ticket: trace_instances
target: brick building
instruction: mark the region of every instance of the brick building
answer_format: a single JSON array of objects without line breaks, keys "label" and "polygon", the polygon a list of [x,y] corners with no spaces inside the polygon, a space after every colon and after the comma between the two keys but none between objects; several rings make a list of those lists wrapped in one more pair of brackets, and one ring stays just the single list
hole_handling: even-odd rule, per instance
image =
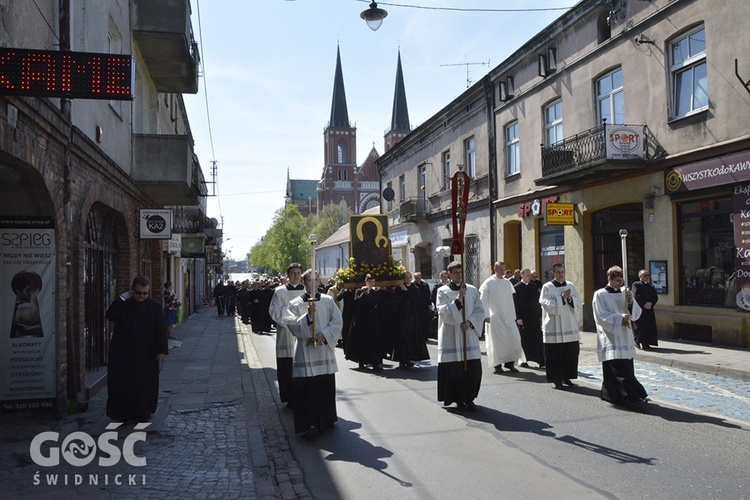
[{"label": "brick building", "polygon": [[[152,296],[161,302],[162,282],[170,280],[189,308],[199,301],[205,281],[205,181],[197,159],[181,94],[197,92],[197,52],[191,29],[189,0],[161,3],[139,0],[121,2],[82,0],[77,2],[0,2],[2,46],[43,50],[132,55],[134,62],[134,100],[77,99],[45,96],[53,77],[48,66],[36,66],[28,59],[32,95],[8,95],[13,83],[6,80],[0,90],[0,172],[3,203],[0,207],[0,289],[0,305],[6,333],[13,323],[13,334],[0,336],[0,408],[3,414],[44,410],[60,415],[71,406],[82,406],[105,382],[111,326],[103,316],[109,304],[138,274],[150,277]],[[173,233],[181,233],[182,248],[170,249],[165,240],[141,238],[142,210],[172,209]],[[8,292],[20,283],[28,284],[40,322],[35,328],[16,328],[15,297]]]}]

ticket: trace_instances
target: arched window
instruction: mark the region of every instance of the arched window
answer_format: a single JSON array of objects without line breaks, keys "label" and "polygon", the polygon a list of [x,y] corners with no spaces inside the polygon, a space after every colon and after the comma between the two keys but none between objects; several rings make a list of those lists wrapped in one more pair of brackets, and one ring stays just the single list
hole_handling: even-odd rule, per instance
[{"label": "arched window", "polygon": [[347,146],[345,140],[340,140],[337,147],[337,163],[342,164],[347,162]]}]

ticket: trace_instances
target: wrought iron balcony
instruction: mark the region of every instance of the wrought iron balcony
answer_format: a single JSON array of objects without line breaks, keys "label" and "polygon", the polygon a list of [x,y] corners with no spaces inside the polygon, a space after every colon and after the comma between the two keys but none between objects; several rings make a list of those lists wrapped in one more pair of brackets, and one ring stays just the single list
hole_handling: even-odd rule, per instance
[{"label": "wrought iron balcony", "polygon": [[600,125],[551,145],[541,147],[542,177],[534,181],[538,185],[572,185],[584,179],[606,178],[629,171],[646,169],[646,161],[649,157],[649,148],[654,145],[653,137],[649,134],[647,126],[641,125],[636,126],[620,125]]},{"label": "wrought iron balcony", "polygon": [[173,224],[172,229],[173,233],[187,234],[192,233],[205,233],[205,215],[200,207],[172,206],[173,216]]},{"label": "wrought iron balcony", "polygon": [[414,222],[418,220],[426,218],[427,212],[427,200],[423,198],[418,198],[408,198],[400,204],[399,216],[401,222]]}]

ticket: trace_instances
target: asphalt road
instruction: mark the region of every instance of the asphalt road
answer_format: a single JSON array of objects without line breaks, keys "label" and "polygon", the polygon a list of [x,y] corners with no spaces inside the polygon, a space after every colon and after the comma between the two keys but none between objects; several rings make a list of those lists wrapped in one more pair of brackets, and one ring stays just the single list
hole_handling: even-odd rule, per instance
[{"label": "asphalt road", "polygon": [[[713,387],[699,375],[653,365],[638,367],[638,373],[651,396],[651,402],[639,413],[620,409],[598,399],[598,366],[594,353],[582,352],[580,386],[566,391],[553,390],[540,369],[524,369],[517,375],[495,375],[485,368],[477,411],[463,414],[444,408],[435,399],[436,364],[425,363],[410,370],[395,369],[393,363],[381,374],[358,370],[338,349],[337,400],[339,419],[336,428],[310,443],[294,435],[290,410],[282,410],[282,421],[289,436],[291,449],[301,468],[307,488],[317,498],[557,498],[750,498],[747,473],[750,426],[747,422],[747,391],[737,383],[736,391],[741,412],[723,417],[722,403],[706,409],[712,403],[704,398],[695,409],[678,399],[670,400],[670,394],[691,394],[686,388],[699,384],[699,393],[726,392],[721,380]],[[251,337],[263,366],[274,366],[273,336]],[[435,343],[429,346],[433,361],[436,357]],[[269,369],[269,383],[273,383],[274,372]]]}]

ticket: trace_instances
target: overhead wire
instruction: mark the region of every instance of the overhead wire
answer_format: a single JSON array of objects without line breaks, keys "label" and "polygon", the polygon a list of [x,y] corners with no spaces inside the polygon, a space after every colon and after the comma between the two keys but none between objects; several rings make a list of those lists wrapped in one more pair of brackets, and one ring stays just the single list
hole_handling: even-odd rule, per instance
[{"label": "overhead wire", "polygon": [[205,67],[205,54],[203,46],[201,17],[200,4],[200,0],[196,0],[196,4],[199,32],[198,36],[201,56],[200,61],[202,68],[203,84],[206,112],[207,124],[212,160],[211,158],[212,167],[216,169],[215,187],[216,191],[216,196],[220,220],[223,227],[223,217],[221,205],[221,196],[219,187],[218,168],[216,167],[217,163],[214,146],[210,114],[210,110],[207,83],[207,79]]},{"label": "overhead wire", "polygon": [[[473,8],[451,7],[422,6],[418,5],[403,4],[387,2],[378,2],[378,5],[394,7],[399,7],[429,10],[451,11],[462,12],[535,12],[552,11],[567,10],[571,8],[569,7],[537,8],[519,8],[515,9],[511,8],[500,9],[494,8]],[[356,0],[362,2],[369,3],[369,0]]]}]

